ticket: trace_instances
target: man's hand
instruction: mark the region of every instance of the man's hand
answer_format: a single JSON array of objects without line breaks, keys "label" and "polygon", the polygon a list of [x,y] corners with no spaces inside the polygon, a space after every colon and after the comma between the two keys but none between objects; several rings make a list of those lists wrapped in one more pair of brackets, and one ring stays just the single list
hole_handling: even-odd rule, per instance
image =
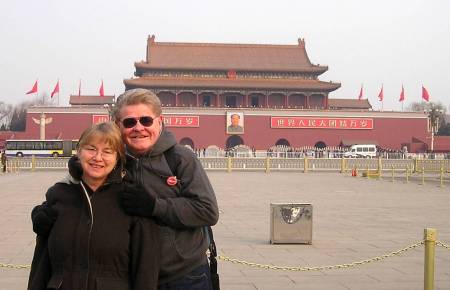
[{"label": "man's hand", "polygon": [[48,236],[58,215],[57,211],[53,209],[45,202],[41,205],[36,206],[32,211],[31,216],[33,226],[33,230],[37,235],[45,237]]},{"label": "man's hand", "polygon": [[123,194],[122,192],[122,205],[124,210],[126,214],[131,215],[145,217],[151,217],[154,209],[156,199],[155,195],[148,192],[141,186],[134,184],[129,183],[125,183]]},{"label": "man's hand", "polygon": [[83,174],[83,170],[81,166],[80,160],[79,160],[78,156],[75,155],[71,157],[68,162],[69,173],[73,178],[77,180],[81,180],[82,174]]}]

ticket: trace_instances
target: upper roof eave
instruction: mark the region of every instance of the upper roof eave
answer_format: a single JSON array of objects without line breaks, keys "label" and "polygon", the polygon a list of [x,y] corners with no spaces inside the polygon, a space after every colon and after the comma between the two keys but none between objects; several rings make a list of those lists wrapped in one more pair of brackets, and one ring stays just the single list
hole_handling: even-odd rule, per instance
[{"label": "upper roof eave", "polygon": [[161,70],[181,70],[204,71],[225,71],[232,70],[246,72],[258,71],[271,72],[302,72],[315,73],[322,74],[328,70],[328,66],[313,65],[311,66],[295,68],[272,67],[269,68],[265,67],[252,67],[252,68],[241,66],[242,67],[230,66],[224,66],[220,67],[210,66],[184,66],[176,65],[178,66],[164,65],[153,65],[149,63],[145,62],[135,62],[135,68],[138,69]]},{"label": "upper roof eave", "polygon": [[126,87],[161,88],[184,88],[189,87],[193,88],[216,89],[222,88],[223,89],[277,89],[300,90],[320,90],[330,92],[338,89],[341,85],[340,83],[326,82],[315,80],[286,80],[274,79],[270,80],[262,79],[257,80],[253,79],[197,79],[189,78],[187,79],[161,78],[141,77],[143,78],[128,79],[124,79],[124,84]]}]

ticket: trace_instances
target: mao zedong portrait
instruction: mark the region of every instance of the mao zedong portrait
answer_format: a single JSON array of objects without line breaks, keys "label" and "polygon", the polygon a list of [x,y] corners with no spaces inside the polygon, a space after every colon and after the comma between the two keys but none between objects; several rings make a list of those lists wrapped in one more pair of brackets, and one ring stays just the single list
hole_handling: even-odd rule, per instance
[{"label": "mao zedong portrait", "polygon": [[230,122],[228,126],[227,127],[227,133],[231,134],[235,134],[244,133],[244,127],[242,126],[243,122],[241,114],[237,113],[231,113],[230,115],[229,113],[229,118]]}]

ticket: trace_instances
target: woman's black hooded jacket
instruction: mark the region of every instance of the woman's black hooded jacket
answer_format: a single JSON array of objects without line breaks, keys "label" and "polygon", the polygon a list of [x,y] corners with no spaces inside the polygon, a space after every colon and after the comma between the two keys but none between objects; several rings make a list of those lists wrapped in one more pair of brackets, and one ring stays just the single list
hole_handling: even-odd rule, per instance
[{"label": "woman's black hooded jacket", "polygon": [[46,203],[58,212],[58,216],[48,237],[38,237],[29,280],[28,290],[60,289],[67,290],[148,290],[157,288],[159,269],[159,231],[155,223],[150,219],[140,218],[126,215],[121,208],[119,200],[119,193],[123,190],[121,171],[116,169],[109,175],[105,184],[93,192],[83,183],[69,177],[51,187],[46,194]]}]

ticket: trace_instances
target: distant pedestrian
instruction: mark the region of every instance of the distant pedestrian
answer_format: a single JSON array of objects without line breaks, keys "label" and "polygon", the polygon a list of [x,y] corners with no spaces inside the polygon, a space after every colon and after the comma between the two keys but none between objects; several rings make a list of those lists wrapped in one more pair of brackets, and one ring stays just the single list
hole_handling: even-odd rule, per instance
[{"label": "distant pedestrian", "polygon": [[1,153],[1,160],[2,172],[6,172],[6,165],[7,161],[6,152],[3,150]]}]

